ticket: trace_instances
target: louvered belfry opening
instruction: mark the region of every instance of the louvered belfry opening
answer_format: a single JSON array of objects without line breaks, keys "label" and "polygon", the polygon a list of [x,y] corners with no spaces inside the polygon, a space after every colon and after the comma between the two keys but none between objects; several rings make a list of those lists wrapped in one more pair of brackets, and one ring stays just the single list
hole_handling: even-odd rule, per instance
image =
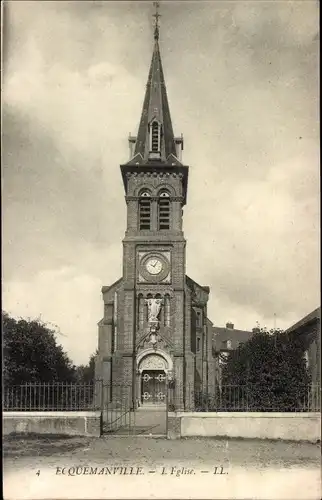
[{"label": "louvered belfry opening", "polygon": [[151,128],[151,136],[152,134],[151,143],[151,151],[154,152],[158,152],[160,151],[159,142],[159,125],[157,122],[153,122]]},{"label": "louvered belfry opening", "polygon": [[139,226],[140,230],[150,230],[151,228],[151,201],[148,193],[142,193],[139,202]]},{"label": "louvered belfry opening", "polygon": [[159,230],[165,230],[170,229],[170,205],[169,194],[165,192],[163,192],[160,196],[158,204],[158,225]]}]

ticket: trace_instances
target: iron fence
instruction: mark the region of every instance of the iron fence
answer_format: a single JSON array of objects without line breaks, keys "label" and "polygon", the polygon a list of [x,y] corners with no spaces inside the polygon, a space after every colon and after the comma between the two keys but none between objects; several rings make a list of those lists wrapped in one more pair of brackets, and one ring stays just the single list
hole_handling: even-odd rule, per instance
[{"label": "iron fence", "polygon": [[95,384],[47,383],[26,383],[26,384],[3,387],[3,409],[6,411],[60,411],[95,410]]},{"label": "iron fence", "polygon": [[298,386],[292,390],[284,386],[280,385],[265,386],[258,384],[250,384],[246,385],[228,385],[208,387],[207,390],[197,390],[193,387],[189,387],[186,400],[186,407],[198,411],[235,412],[239,411],[266,412],[309,412],[320,411],[321,407],[321,390],[320,385]]},{"label": "iron fence", "polygon": [[[321,385],[297,386],[294,390],[278,385],[268,387],[258,384],[209,386],[205,389],[197,388],[193,385],[184,387],[173,382],[168,389],[168,410],[173,411],[177,409],[191,411],[210,411],[235,412],[239,411],[286,412],[312,412],[321,410]],[[88,384],[56,383],[28,383],[3,388],[3,411],[52,411],[103,410],[109,416],[107,420],[111,422],[118,419],[133,409],[132,392],[132,386],[127,387],[123,384],[104,385],[101,380]]]}]

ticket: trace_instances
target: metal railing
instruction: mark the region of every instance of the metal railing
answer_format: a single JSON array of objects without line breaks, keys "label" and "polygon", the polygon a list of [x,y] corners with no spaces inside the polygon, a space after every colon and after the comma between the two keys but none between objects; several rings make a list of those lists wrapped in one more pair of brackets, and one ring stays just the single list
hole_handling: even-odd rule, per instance
[{"label": "metal railing", "polygon": [[101,390],[102,388],[102,397],[101,404],[102,412],[103,432],[107,433],[126,434],[130,434],[134,432],[135,424],[135,412],[133,412],[132,390],[133,390],[132,384],[128,385],[124,384],[106,384],[102,383]]},{"label": "metal railing", "polygon": [[[298,386],[291,390],[283,385],[262,386],[258,384],[209,386],[205,389],[189,385],[185,387],[174,382],[168,389],[168,410],[185,409],[189,411],[211,411],[234,412],[238,411],[259,412],[308,412],[321,411],[321,390],[320,385]],[[3,389],[3,411],[71,411],[102,410],[106,417],[105,420],[114,428],[113,422],[128,419],[133,408],[132,393],[132,386],[116,385],[105,385],[101,380],[88,384],[52,383],[29,383],[5,387]]]},{"label": "metal railing", "polygon": [[252,412],[311,412],[320,411],[321,405],[321,389],[319,385],[302,386],[297,386],[296,389],[291,391],[281,385],[263,386],[259,384],[249,384],[247,385],[228,385],[208,387],[207,390],[197,390],[193,387],[189,387],[186,400],[186,407],[198,411],[235,412],[239,411]]},{"label": "metal railing", "polygon": [[3,387],[3,411],[60,411],[95,410],[95,384],[45,383],[27,383],[25,384]]}]

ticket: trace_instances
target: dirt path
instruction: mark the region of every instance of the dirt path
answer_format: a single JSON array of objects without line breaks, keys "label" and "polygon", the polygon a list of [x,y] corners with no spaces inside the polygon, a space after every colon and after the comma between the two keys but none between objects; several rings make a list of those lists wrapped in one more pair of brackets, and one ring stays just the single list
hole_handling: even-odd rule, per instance
[{"label": "dirt path", "polygon": [[262,467],[274,466],[297,467],[318,467],[320,463],[320,446],[308,443],[299,444],[290,442],[275,441],[196,438],[184,439],[174,441],[144,437],[111,437],[94,438],[78,437],[32,436],[28,437],[16,436],[14,437],[5,437],[3,444],[4,462],[7,467],[18,460],[28,460],[32,458],[36,461],[44,462],[71,458],[80,462],[114,460],[131,461],[135,460],[144,463],[183,459],[189,462],[211,462],[215,459],[221,461],[229,461],[239,465],[247,464]]},{"label": "dirt path", "polygon": [[105,437],[101,438],[65,437],[20,437],[4,437],[4,477],[5,499],[84,498],[221,498],[296,499],[315,500],[320,497],[320,449],[319,445],[253,440],[223,440],[202,438],[173,441],[144,437]]}]

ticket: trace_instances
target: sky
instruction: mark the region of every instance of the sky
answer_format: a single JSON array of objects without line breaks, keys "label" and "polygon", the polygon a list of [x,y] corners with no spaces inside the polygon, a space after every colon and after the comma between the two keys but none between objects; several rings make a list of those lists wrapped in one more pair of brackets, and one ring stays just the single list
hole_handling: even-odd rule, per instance
[{"label": "sky", "polygon": [[[318,85],[319,52],[318,1],[248,1],[161,2],[160,47],[175,135],[184,134],[183,162],[189,166],[188,200],[184,212],[184,230],[187,241],[187,274],[196,281],[211,288],[207,314],[217,327],[231,320],[238,329],[252,329],[258,321],[261,326],[287,328],[320,305],[319,191],[319,102]],[[122,243],[126,221],[126,207],[119,165],[129,160],[128,135],[137,133],[153,46],[152,2],[93,2],[27,1],[6,2],[3,53],[2,165],[3,309],[15,317],[36,318],[56,327],[58,340],[75,363],[86,363],[98,345],[97,324],[103,315],[102,286],[112,284],[122,274]]]}]

